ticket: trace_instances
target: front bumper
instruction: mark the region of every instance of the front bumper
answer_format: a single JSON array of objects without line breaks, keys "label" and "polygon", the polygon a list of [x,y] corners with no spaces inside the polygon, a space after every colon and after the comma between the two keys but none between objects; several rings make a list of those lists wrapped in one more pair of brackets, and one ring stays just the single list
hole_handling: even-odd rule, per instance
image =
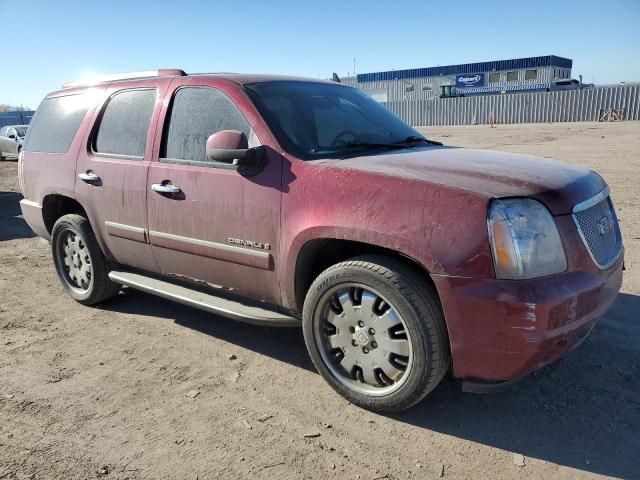
[{"label": "front bumper", "polygon": [[597,321],[609,308],[615,299],[622,283],[623,255],[609,270],[594,272],[570,272],[533,280],[505,280],[455,277],[438,275],[432,276],[440,296],[450,338],[454,375],[462,379],[493,382],[517,379],[561,358],[586,338]]}]

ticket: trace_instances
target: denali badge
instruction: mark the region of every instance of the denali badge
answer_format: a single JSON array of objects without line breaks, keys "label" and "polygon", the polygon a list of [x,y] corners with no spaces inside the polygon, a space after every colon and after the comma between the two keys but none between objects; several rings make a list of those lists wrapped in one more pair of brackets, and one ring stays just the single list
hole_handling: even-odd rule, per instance
[{"label": "denali badge", "polygon": [[603,236],[607,234],[612,228],[612,223],[613,223],[611,214],[607,213],[600,218],[597,222],[597,229],[600,235]]},{"label": "denali badge", "polygon": [[264,243],[251,241],[228,237],[228,243],[238,245],[267,250],[271,250],[271,245],[268,243]]}]

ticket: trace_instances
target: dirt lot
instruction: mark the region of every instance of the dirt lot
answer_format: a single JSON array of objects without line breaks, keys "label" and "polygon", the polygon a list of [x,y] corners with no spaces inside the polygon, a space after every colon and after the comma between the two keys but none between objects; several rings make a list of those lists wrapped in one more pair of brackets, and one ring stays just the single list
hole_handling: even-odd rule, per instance
[{"label": "dirt lot", "polygon": [[449,144],[539,154],[598,169],[612,187],[624,234],[627,270],[621,295],[588,340],[567,359],[534,375],[507,392],[489,395],[462,394],[456,381],[448,379],[420,405],[403,414],[386,416],[365,412],[337,396],[314,371],[303,345],[301,330],[273,329],[239,324],[130,290],[99,308],[81,307],[64,294],[55,275],[47,243],[34,237],[19,216],[16,163],[0,163],[0,479],[81,479],[103,477],[108,479],[343,478],[380,479],[429,478],[590,478],[602,475],[640,479],[640,207],[640,123],[435,128],[424,129],[429,136]]}]

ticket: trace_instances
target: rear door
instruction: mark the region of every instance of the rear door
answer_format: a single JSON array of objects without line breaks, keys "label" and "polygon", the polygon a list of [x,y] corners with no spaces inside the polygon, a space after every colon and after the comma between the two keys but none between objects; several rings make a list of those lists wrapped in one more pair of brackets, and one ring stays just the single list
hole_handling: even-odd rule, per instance
[{"label": "rear door", "polygon": [[86,149],[81,149],[77,160],[76,194],[79,200],[85,207],[94,229],[107,256],[116,262],[150,271],[158,271],[148,240],[147,227],[146,186],[154,128],[162,103],[162,95],[169,83],[170,79],[159,79],[153,82],[145,82],[144,87],[122,84],[108,88],[103,106],[95,114],[93,128],[89,131],[85,140]]},{"label": "rear door", "polygon": [[[174,81],[170,100],[159,124],[154,159],[149,169],[148,194],[149,233],[153,251],[162,273],[199,280],[230,289],[242,294],[276,303],[280,300],[274,257],[278,251],[279,240],[282,156],[268,147],[266,164],[260,172],[247,177],[230,164],[208,161],[205,146],[207,137],[220,130],[241,130],[249,139],[249,146],[268,145],[272,140],[254,108],[238,85],[205,77],[183,77]],[[180,189],[178,194],[166,194],[153,190],[154,185],[171,185]]]},{"label": "rear door", "polygon": [[8,152],[8,138],[6,138],[7,131],[8,127],[4,127],[0,128],[0,157],[4,156],[5,152],[9,153]]}]

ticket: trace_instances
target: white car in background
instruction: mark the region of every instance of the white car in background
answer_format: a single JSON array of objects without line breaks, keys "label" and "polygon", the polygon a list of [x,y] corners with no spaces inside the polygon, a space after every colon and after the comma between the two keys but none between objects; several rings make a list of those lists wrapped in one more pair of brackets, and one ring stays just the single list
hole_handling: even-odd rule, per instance
[{"label": "white car in background", "polygon": [[27,125],[9,125],[0,128],[0,160],[11,159],[17,160],[19,154],[22,148],[22,146],[28,127]]},{"label": "white car in background", "polygon": [[581,80],[573,79],[559,79],[552,82],[548,91],[555,91],[578,90],[593,89],[595,84],[582,83]]}]

